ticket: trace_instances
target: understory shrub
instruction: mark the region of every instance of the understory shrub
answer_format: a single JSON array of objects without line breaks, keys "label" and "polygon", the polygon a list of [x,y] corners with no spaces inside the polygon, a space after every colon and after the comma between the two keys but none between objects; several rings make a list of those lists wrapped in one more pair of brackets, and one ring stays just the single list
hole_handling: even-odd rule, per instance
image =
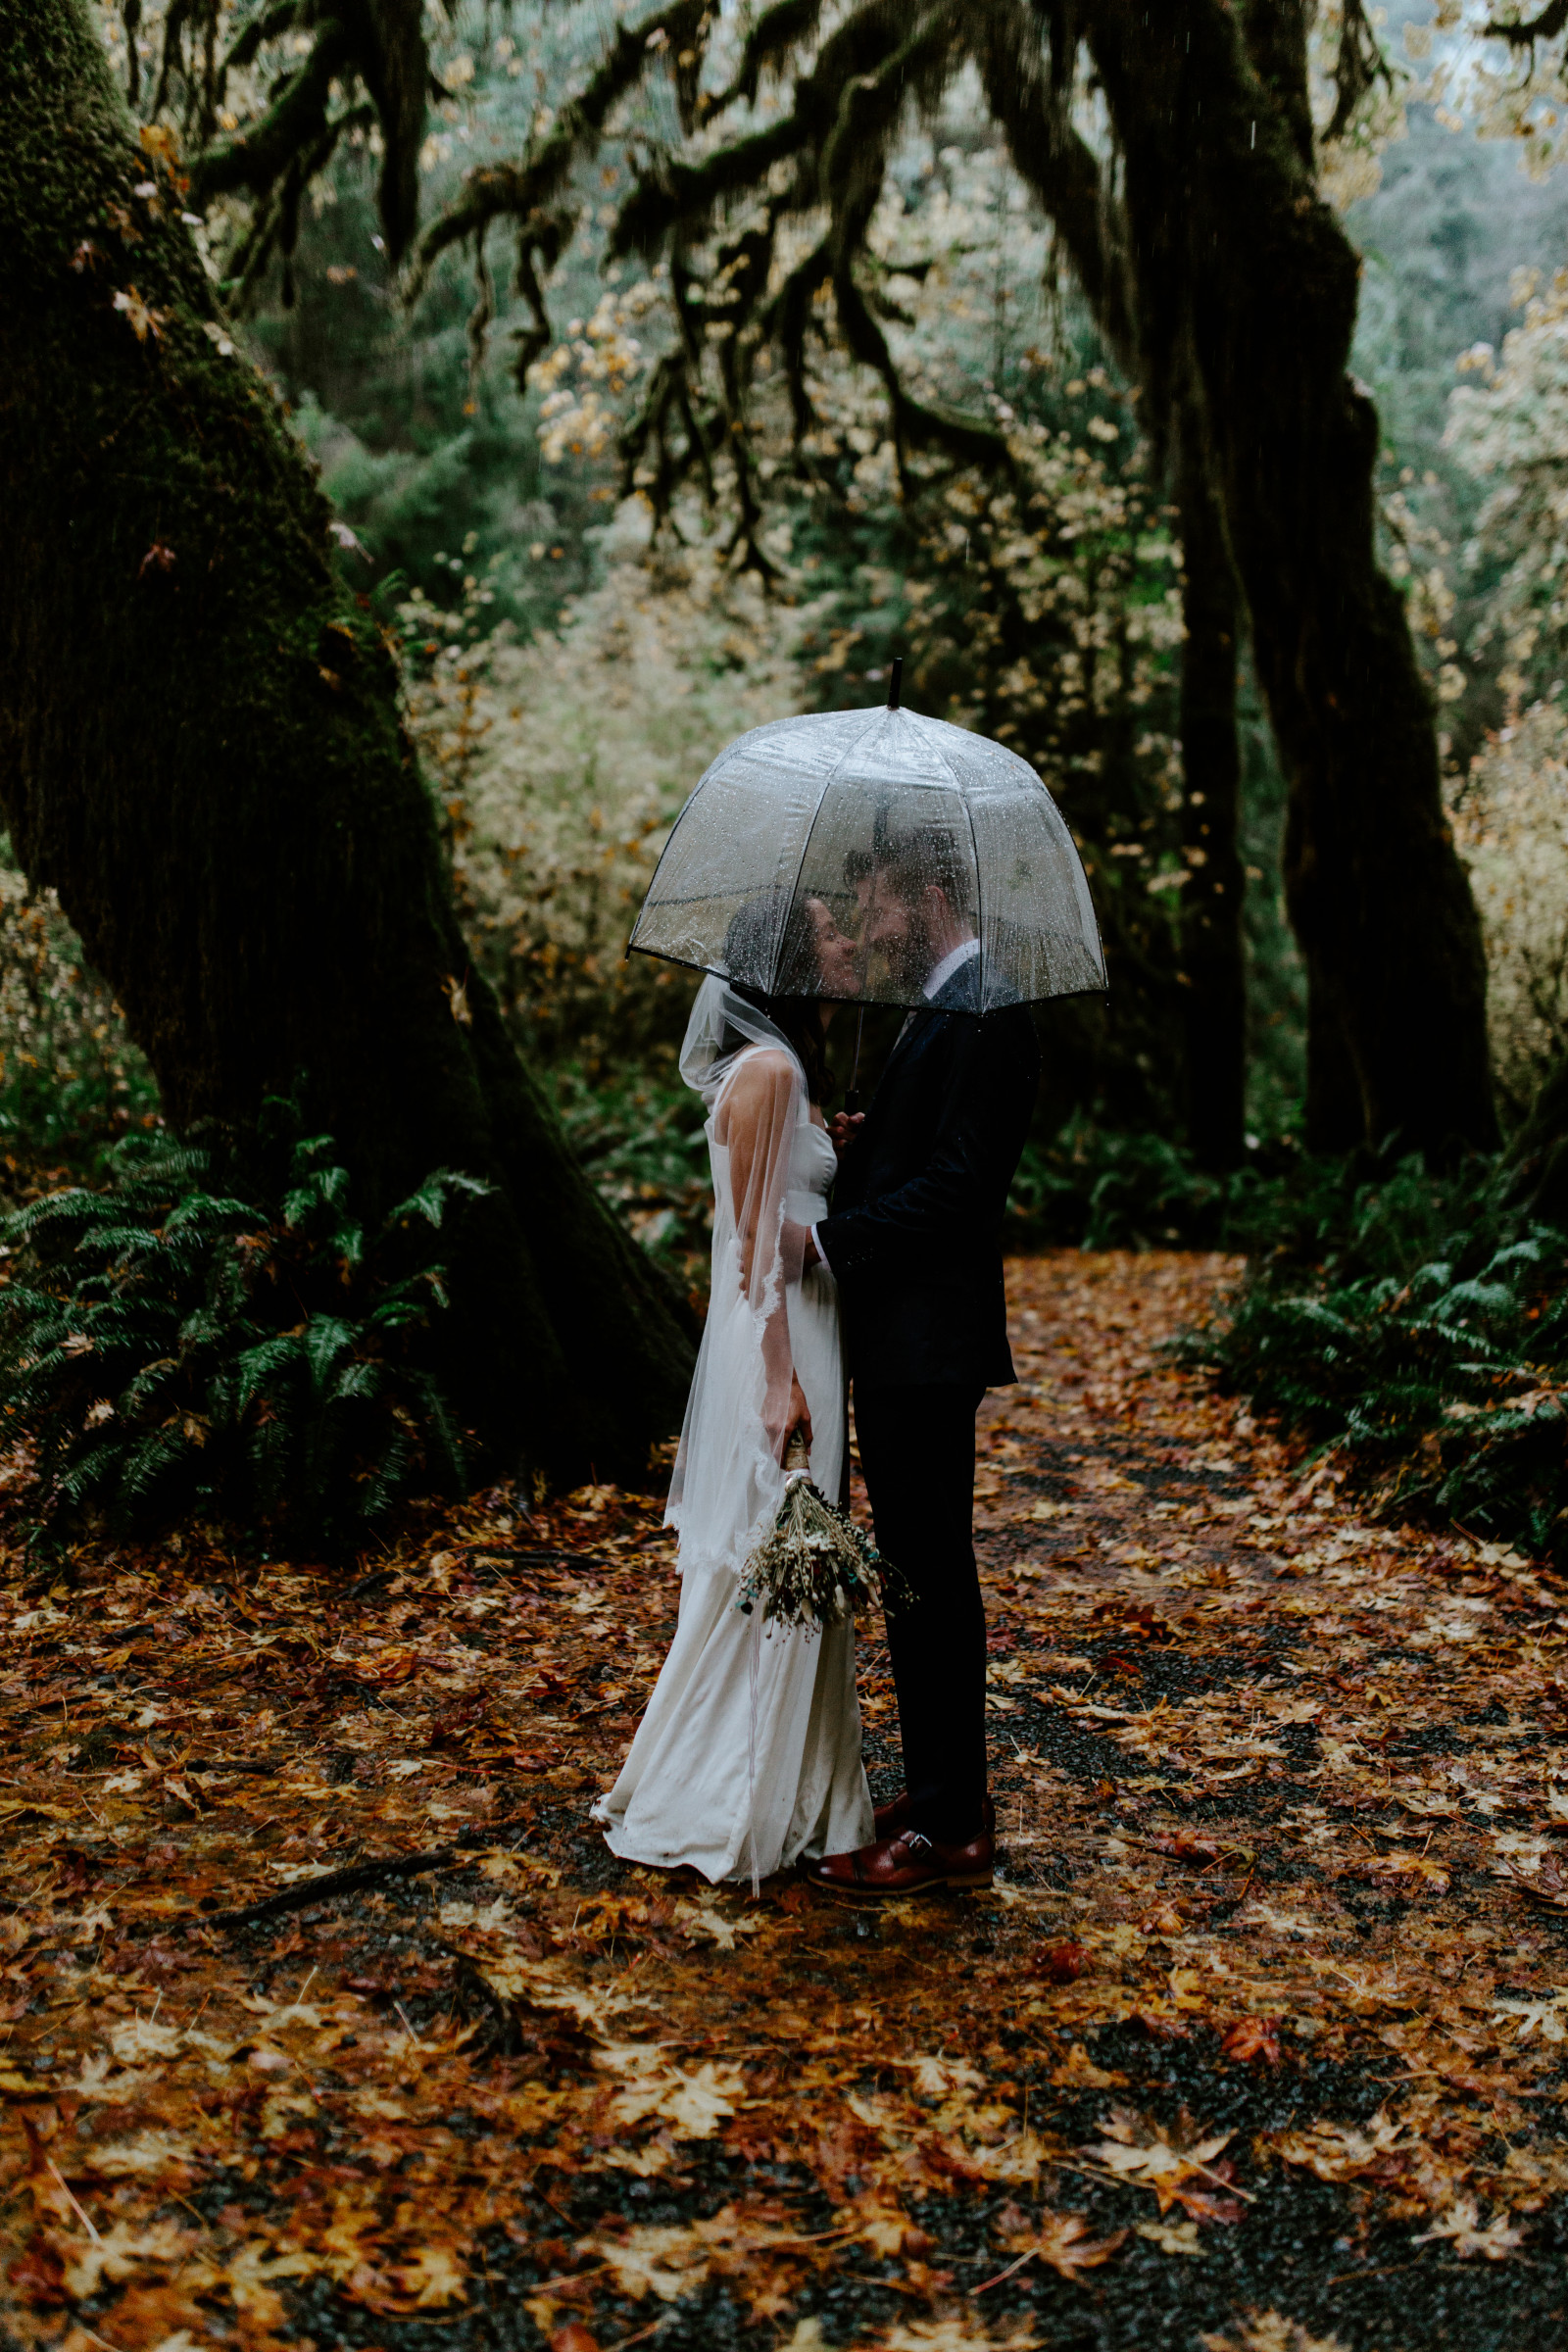
[{"label": "understory shrub", "polygon": [[1250,1182],[1250,1171],[1224,1177],[1205,1176],[1182,1147],[1153,1132],[1109,1132],[1075,1114],[1049,1144],[1026,1145],[1009,1196],[1007,1247],[1077,1246],[1088,1250],[1173,1247],[1223,1247],[1231,1237],[1239,1194]]},{"label": "understory shrub", "polygon": [[1026,1145],[1009,1197],[1006,1247],[1077,1246],[1087,1250],[1179,1248],[1248,1251],[1273,1243],[1284,1229],[1296,1240],[1333,1224],[1343,1208],[1344,1162],[1311,1158],[1289,1135],[1253,1146],[1244,1166],[1218,1175],[1202,1171],[1188,1148],[1157,1131],[1109,1129],[1075,1113],[1050,1141]]},{"label": "understory shrub", "polygon": [[1427,1508],[1478,1536],[1568,1558],[1568,1235],[1535,1221],[1509,1198],[1508,1171],[1482,1159],[1450,1176],[1435,1175],[1415,1156],[1353,1180],[1353,1167],[1342,1174],[1337,1213],[1331,1188],[1321,1186],[1309,1214],[1272,1223],[1273,1249],[1254,1258],[1247,1280],[1219,1318],[1183,1342],[1181,1351],[1321,1444],[1348,1452],[1388,1506]]},{"label": "understory shrub", "polygon": [[521,1050],[536,1066],[577,1059],[594,1065],[655,1060],[670,1071],[691,1004],[693,975],[655,958],[625,956],[626,943],[674,815],[723,744],[760,722],[810,705],[793,653],[803,613],[763,596],[756,580],[728,574],[710,549],[655,561],[639,544],[634,527],[631,547],[609,545],[606,578],[552,631],[520,644],[504,627],[470,645],[428,638],[429,607],[416,600],[403,607],[413,735],[448,817],[460,907],[473,957],[496,988]]},{"label": "understory shrub", "polygon": [[579,1062],[547,1066],[541,1073],[547,1093],[577,1156],[593,1183],[648,1253],[685,1284],[706,1291],[711,1240],[712,1195],[703,1102],[690,1089],[632,1069],[590,1079]]},{"label": "understory shrub", "polygon": [[463,1491],[466,1449],[419,1342],[447,1301],[433,1237],[465,1199],[487,1189],[472,1178],[439,1169],[371,1232],[356,1216],[329,1137],[302,1138],[291,1105],[271,1104],[261,1136],[133,1139],[118,1149],[109,1187],[52,1192],[0,1221],[0,1244],[12,1261],[0,1290],[0,1376],[9,1435],[34,1449],[33,1514],[39,1527],[63,1532],[98,1517],[114,1532],[141,1533],[193,1516],[330,1543],[353,1540],[410,1492]]},{"label": "understory shrub", "polygon": [[90,970],[52,892],[30,893],[23,876],[6,866],[4,840],[0,836],[0,1147],[7,1189],[18,1197],[43,1169],[63,1167],[91,1181],[101,1174],[109,1149],[134,1124],[157,1124],[157,1089],[146,1062],[129,1038],[111,990]]}]

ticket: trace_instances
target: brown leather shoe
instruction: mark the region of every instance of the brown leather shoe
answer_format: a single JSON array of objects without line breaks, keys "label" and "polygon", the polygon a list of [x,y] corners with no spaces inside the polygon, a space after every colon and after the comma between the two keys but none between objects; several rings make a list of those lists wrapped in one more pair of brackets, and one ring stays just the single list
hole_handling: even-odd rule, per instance
[{"label": "brown leather shoe", "polygon": [[[874,1812],[875,1838],[879,1841],[895,1837],[907,1825],[912,1802],[906,1788],[900,1790],[897,1796],[875,1807]],[[983,1801],[982,1821],[985,1831],[995,1837],[996,1811],[994,1801],[988,1792]]]},{"label": "brown leather shoe", "polygon": [[912,1895],[943,1886],[985,1888],[993,1884],[994,1838],[988,1830],[963,1844],[937,1844],[917,1830],[907,1830],[852,1852],[825,1857],[811,1867],[811,1882],[829,1891],[860,1899],[881,1899]]}]

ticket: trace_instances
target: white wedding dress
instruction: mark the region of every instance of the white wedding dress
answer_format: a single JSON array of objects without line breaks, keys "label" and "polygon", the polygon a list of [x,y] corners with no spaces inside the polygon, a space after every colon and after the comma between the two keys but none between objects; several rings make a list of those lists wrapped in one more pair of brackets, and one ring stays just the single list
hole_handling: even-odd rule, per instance
[{"label": "white wedding dress", "polygon": [[[827,1133],[812,1119],[800,1061],[765,1015],[713,977],[700,991],[680,1066],[709,1103],[708,1133],[715,1198],[710,1301],[665,1517],[678,1531],[681,1586],[677,1631],[618,1780],[592,1811],[614,1854],[661,1867],[693,1865],[710,1881],[762,1878],[803,1858],[859,1847],[873,1838],[872,1806],[861,1760],[853,1624],[784,1632],[737,1609],[743,1564],[777,1513],[785,1480],[763,1419],[794,1368],[811,1412],[810,1477],[825,1495],[839,1498],[848,1437],[837,1286],[824,1266],[801,1272],[799,1233],[824,1215],[836,1158]],[[769,1102],[744,1167],[728,1144],[728,1094],[737,1073],[756,1054],[752,1085],[765,1084]]]}]

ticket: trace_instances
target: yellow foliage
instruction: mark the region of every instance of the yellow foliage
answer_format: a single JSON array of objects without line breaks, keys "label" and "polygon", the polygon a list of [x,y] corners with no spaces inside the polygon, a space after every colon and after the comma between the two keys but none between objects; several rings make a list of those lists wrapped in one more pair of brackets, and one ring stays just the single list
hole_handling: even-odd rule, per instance
[{"label": "yellow foliage", "polygon": [[1450,814],[1457,843],[1468,863],[1485,933],[1489,966],[1489,1023],[1499,1085],[1509,1108],[1521,1115],[1553,1058],[1568,1046],[1568,716],[1557,702],[1539,703],[1492,736],[1465,778],[1451,789]]}]

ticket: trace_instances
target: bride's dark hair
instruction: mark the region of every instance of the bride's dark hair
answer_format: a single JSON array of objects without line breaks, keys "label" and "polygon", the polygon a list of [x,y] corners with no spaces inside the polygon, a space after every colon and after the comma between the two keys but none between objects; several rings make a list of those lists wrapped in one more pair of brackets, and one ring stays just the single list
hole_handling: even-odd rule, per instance
[{"label": "bride's dark hair", "polygon": [[[832,1086],[818,1002],[813,996],[774,994],[758,983],[779,973],[800,980],[816,970],[815,941],[806,897],[785,902],[782,891],[762,894],[740,906],[727,927],[723,956],[729,983],[736,994],[764,1014],[783,1035],[802,1062],[810,1102],[820,1105]],[[732,1032],[724,1040],[723,1052],[738,1052],[748,1041]]]}]

